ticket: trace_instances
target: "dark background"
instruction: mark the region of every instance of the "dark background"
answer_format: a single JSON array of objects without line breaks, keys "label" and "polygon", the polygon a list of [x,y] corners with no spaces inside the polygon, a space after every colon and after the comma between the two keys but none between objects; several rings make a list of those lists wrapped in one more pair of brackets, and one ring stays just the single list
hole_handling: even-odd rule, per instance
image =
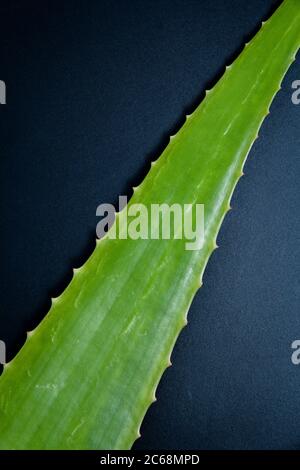
[{"label": "dark background", "polygon": [[[148,170],[151,159],[156,158],[189,112],[202,100],[204,89],[216,80],[278,3],[271,0],[239,0],[73,1],[0,1],[0,78],[7,84],[7,105],[0,107],[0,129],[1,293],[0,338],[7,341],[9,360],[23,344],[26,330],[30,330],[43,318],[50,306],[50,296],[58,296],[71,279],[71,268],[82,264],[94,248],[97,207],[102,201],[116,203],[119,194],[131,195],[131,186],[139,184]],[[241,180],[233,197],[233,211],[226,217],[218,239],[220,248],[211,258],[204,277],[204,285],[195,299],[189,314],[189,325],[180,336],[172,356],[173,366],[164,375],[158,389],[158,401],[148,412],[142,427],[142,437],[134,446],[139,449],[300,449],[300,368],[291,363],[291,342],[300,338],[299,294],[299,152],[300,140],[299,123],[300,107],[291,103],[291,82],[300,78],[300,55],[286,77],[245,167],[246,177]]]}]

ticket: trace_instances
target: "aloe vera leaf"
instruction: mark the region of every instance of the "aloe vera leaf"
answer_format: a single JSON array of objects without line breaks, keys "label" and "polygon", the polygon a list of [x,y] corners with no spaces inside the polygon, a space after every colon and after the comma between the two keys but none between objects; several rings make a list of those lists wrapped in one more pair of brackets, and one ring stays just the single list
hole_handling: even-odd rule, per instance
[{"label": "aloe vera leaf", "polygon": [[[216,247],[216,237],[223,219],[230,207],[231,195],[241,175],[245,160],[287,69],[294,59],[300,44],[300,6],[298,0],[285,0],[223,76],[169,144],[160,159],[154,162],[146,178],[135,191],[129,205],[141,202],[147,206],[153,203],[201,203],[205,205],[205,240],[203,248],[197,251],[185,251],[185,240],[113,240],[106,237],[97,242],[95,250],[84,266],[76,270],[70,284],[60,297],[53,300],[51,310],[37,328],[29,334],[26,343],[14,359],[5,368],[0,381],[0,449],[128,449],[139,435],[139,428],[147,409],[155,399],[155,391],[161,375],[170,362],[170,355],[178,334],[187,322],[186,318],[190,303],[202,282],[202,275],[210,255]],[[125,212],[121,212],[116,221],[117,226]]]}]

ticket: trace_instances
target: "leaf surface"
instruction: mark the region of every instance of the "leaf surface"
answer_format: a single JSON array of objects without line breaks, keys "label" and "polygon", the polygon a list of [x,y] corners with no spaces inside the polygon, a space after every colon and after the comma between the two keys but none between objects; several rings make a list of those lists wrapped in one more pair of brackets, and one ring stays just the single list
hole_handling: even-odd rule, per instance
[{"label": "leaf surface", "polygon": [[[153,163],[147,177],[134,192],[129,204],[142,203],[148,207],[154,203],[205,204],[205,238],[202,250],[189,251],[185,249],[186,240],[111,239],[107,236],[98,242],[94,251],[83,267],[75,271],[71,283],[58,299],[54,299],[50,311],[37,328],[29,334],[25,344],[13,361],[6,366],[0,381],[0,449],[129,449],[139,434],[139,428],[146,411],[155,398],[155,391],[161,376],[170,363],[170,355],[178,334],[186,323],[187,312],[194,296],[202,283],[202,276],[209,257],[216,246],[216,237],[223,219],[230,207],[231,195],[242,173],[245,160],[284,76],[300,45],[300,1],[286,0],[261,29],[202,102],[171,141],[159,159]],[[120,224],[125,212],[117,215],[116,226]]]}]

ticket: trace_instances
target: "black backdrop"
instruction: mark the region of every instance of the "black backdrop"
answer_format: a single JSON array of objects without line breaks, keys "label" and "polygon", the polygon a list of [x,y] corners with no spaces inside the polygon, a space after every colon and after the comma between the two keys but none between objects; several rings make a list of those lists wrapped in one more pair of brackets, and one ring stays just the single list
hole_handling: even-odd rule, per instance
[{"label": "black backdrop", "polygon": [[[7,84],[7,106],[0,106],[1,131],[0,203],[1,217],[1,293],[0,338],[6,341],[10,359],[25,341],[25,331],[32,329],[48,310],[51,296],[57,296],[71,279],[71,268],[82,264],[94,247],[97,205],[103,202],[116,203],[119,194],[131,194],[131,186],[139,183],[148,170],[151,159],[157,157],[184,118],[202,99],[203,91],[214,82],[278,3],[271,0],[216,0],[209,2],[198,0],[38,1],[0,0],[0,78]],[[240,181],[233,199],[233,211],[227,216],[218,239],[220,248],[211,259],[205,274],[203,287],[194,301],[189,314],[189,325],[180,336],[172,357],[174,366],[165,373],[158,389],[158,402],[150,408],[142,427],[142,437],[134,446],[140,449],[261,449],[300,449],[300,367],[291,363],[291,342],[300,338],[299,296],[299,249],[297,243],[299,228],[299,125],[300,107],[291,103],[291,83],[300,76],[300,55],[289,71],[245,167],[246,177]]]}]

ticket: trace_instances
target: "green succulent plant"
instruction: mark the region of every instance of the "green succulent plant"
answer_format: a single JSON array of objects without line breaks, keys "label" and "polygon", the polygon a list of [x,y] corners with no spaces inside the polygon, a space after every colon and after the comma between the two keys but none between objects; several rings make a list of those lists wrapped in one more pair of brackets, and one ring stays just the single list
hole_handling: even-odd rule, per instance
[{"label": "green succulent plant", "polygon": [[[185,250],[185,240],[118,239],[114,240],[107,236],[97,242],[94,252],[80,269],[75,269],[72,281],[60,297],[53,299],[51,309],[37,328],[29,333],[25,344],[14,359],[5,366],[0,382],[0,449],[129,449],[140,434],[140,426],[147,409],[155,399],[156,388],[165,369],[171,364],[170,357],[176,338],[187,322],[187,312],[194,296],[202,284],[202,276],[210,255],[217,247],[216,239],[223,219],[229,210],[232,193],[243,172],[244,162],[258,134],[259,129],[269,112],[270,105],[300,45],[300,0],[285,0],[233,63],[212,90],[207,91],[205,98],[170,142],[159,159],[153,163],[145,179],[135,190],[129,204],[142,203],[147,207],[154,203],[205,204],[205,234],[203,247],[199,250]],[[120,224],[122,213],[117,214],[115,224]]]}]

